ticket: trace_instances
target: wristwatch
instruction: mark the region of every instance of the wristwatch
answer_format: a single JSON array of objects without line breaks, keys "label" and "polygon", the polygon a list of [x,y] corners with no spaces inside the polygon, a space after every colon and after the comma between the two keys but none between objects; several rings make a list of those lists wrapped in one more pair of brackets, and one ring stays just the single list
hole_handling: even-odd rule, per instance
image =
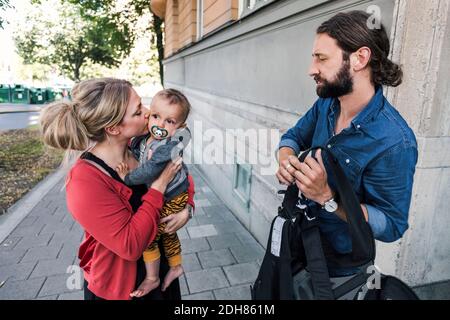
[{"label": "wristwatch", "polygon": [[194,211],[193,207],[189,204],[187,206],[188,211],[189,219],[192,219],[194,212]]},{"label": "wristwatch", "polygon": [[336,212],[338,208],[338,205],[334,198],[331,198],[331,199],[325,202],[323,207],[327,212],[332,213]]}]

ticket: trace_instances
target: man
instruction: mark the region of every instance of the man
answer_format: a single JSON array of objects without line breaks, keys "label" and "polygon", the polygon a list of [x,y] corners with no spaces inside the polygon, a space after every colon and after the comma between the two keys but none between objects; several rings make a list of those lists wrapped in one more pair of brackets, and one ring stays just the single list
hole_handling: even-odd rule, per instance
[{"label": "man", "polygon": [[[377,240],[391,242],[398,240],[408,228],[408,218],[417,154],[417,144],[414,134],[405,121],[383,95],[382,86],[397,86],[401,84],[402,74],[400,67],[388,59],[390,44],[385,28],[369,29],[367,23],[370,16],[361,10],[338,14],[322,24],[318,29],[313,48],[313,57],[309,72],[317,84],[316,90],[319,98],[308,112],[281,139],[279,147],[279,168],[277,175],[279,182],[288,185],[295,182],[304,196],[308,199],[311,206],[319,206],[321,231],[338,253],[349,253],[353,249],[345,214],[336,197],[335,181],[327,174],[327,158],[318,151],[314,157],[308,157],[303,164],[296,158],[300,152],[314,146],[322,146],[329,149],[339,162],[351,183],[360,201],[362,210]],[[330,276],[342,276],[352,274],[355,270],[330,270]]]}]

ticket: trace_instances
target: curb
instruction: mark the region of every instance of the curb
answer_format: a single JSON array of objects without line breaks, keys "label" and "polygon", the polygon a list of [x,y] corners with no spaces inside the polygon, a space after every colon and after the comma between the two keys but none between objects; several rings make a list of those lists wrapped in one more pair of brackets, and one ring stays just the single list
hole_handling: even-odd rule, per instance
[{"label": "curb", "polygon": [[24,108],[13,109],[7,108],[1,108],[0,106],[0,114],[17,113],[24,113],[35,112],[39,112],[43,109],[40,107]]},{"label": "curb", "polygon": [[50,174],[29,191],[28,193],[12,206],[9,209],[6,213],[0,216],[0,243],[2,243],[17,226],[31,211],[53,187],[63,178],[66,172],[61,166],[57,171]]}]

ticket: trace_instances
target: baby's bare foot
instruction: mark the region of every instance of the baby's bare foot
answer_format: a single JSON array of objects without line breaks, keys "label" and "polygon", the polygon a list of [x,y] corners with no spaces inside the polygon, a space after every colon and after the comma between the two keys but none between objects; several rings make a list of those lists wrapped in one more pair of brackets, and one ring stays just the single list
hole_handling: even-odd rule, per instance
[{"label": "baby's bare foot", "polygon": [[177,265],[179,266],[171,267],[170,268],[164,279],[161,291],[165,291],[175,279],[181,276],[184,272],[184,271],[181,265]]},{"label": "baby's bare foot", "polygon": [[159,278],[145,278],[143,282],[139,285],[138,289],[129,294],[132,297],[136,297],[138,298],[143,296],[147,294],[159,286],[160,280]]}]

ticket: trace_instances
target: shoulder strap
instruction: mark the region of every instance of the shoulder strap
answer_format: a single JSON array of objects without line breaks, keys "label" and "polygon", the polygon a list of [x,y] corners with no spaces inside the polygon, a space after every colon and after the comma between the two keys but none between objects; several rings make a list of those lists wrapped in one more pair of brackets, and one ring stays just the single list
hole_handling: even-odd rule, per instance
[{"label": "shoulder strap", "polygon": [[346,213],[347,221],[349,225],[350,234],[352,239],[352,250],[351,254],[347,259],[343,258],[342,263],[351,266],[358,266],[369,263],[375,259],[375,243],[372,231],[369,225],[365,219],[358,199],[349,181],[338,162],[330,150],[320,147],[313,149],[320,149],[326,153],[328,157],[329,168],[334,177],[336,182],[336,186],[340,204]]},{"label": "shoulder strap", "polygon": [[82,159],[91,161],[95,163],[101,167],[107,172],[116,180],[122,183],[123,183],[122,179],[120,177],[115,170],[114,170],[110,167],[101,159],[97,157],[93,154],[90,152],[84,152],[81,156],[80,158]]},{"label": "shoulder strap", "polygon": [[321,238],[317,220],[311,221],[302,218],[301,234],[307,263],[307,269],[311,276],[312,285],[314,290],[314,297],[318,300],[333,300],[334,296],[331,283],[329,276],[327,263],[321,244]]}]

